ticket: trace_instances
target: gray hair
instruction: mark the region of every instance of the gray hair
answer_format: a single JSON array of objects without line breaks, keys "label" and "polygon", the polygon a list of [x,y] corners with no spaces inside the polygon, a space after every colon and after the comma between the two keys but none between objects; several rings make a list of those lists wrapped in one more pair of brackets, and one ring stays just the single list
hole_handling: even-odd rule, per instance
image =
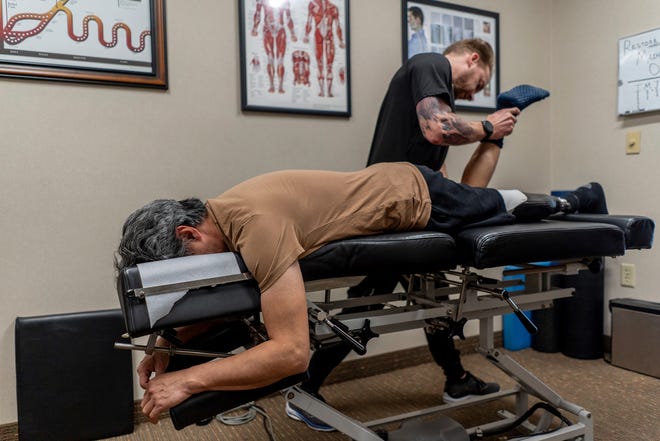
[{"label": "gray hair", "polygon": [[200,199],[191,198],[179,201],[173,200],[156,200],[135,211],[128,217],[123,226],[121,239],[115,259],[115,266],[118,271],[122,269],[139,263],[165,259],[184,256],[186,252],[186,244],[176,236],[176,228],[182,225],[195,227],[202,223],[207,213],[204,203]]}]

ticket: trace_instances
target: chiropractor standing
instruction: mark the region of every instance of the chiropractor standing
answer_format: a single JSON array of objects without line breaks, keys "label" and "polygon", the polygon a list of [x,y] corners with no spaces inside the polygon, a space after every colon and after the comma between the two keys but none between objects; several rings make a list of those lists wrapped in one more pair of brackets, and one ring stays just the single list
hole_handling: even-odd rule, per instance
[{"label": "chiropractor standing", "polygon": [[[494,64],[494,55],[491,45],[480,39],[466,39],[450,45],[443,54],[424,53],[413,56],[396,72],[390,83],[379,113],[367,165],[383,162],[407,161],[439,171],[446,177],[445,159],[450,147],[479,143],[464,170],[461,182],[476,187],[486,187],[494,173],[503,144],[502,138],[511,134],[521,110],[517,106],[524,107],[547,96],[547,92],[527,85],[524,89],[515,88],[503,95],[499,102],[512,107],[501,108],[481,121],[469,122],[455,113],[454,99],[470,100],[490,82]],[[471,397],[499,391],[499,384],[484,382],[464,369],[449,329],[428,327],[425,331],[429,349],[436,363],[441,366],[446,377],[443,399],[450,403]],[[301,386],[304,390],[320,399],[319,389],[329,374],[350,352],[350,347],[343,343],[320,349],[313,354],[308,371],[311,377]],[[393,292],[399,278],[379,278],[371,277],[349,290],[349,298]],[[329,431],[334,429],[288,402],[285,410],[290,417],[302,421],[315,430]]]}]

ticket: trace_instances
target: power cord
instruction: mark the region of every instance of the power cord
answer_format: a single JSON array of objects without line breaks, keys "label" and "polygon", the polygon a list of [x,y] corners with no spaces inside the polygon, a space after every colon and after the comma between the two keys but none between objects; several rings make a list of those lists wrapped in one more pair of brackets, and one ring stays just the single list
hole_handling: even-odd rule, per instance
[{"label": "power cord", "polygon": [[[257,414],[261,414],[263,418],[263,425],[269,437],[270,441],[277,441],[272,427],[272,423],[270,417],[265,410],[254,402],[250,402],[220,414],[216,416],[216,419],[225,425],[234,426],[245,424],[250,422],[256,418]],[[241,414],[235,414],[240,411],[245,411]]]}]

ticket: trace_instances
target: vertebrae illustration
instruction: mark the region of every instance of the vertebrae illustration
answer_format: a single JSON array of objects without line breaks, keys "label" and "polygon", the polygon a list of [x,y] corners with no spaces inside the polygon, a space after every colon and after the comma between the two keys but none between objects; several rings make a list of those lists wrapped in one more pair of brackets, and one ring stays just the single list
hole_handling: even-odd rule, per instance
[{"label": "vertebrae illustration", "polygon": [[[18,44],[27,39],[35,36],[41,33],[58,13],[64,12],[67,17],[68,36],[74,41],[81,42],[87,40],[89,33],[89,22],[93,21],[97,24],[98,30],[98,39],[100,44],[108,48],[112,48],[116,46],[118,42],[118,33],[119,29],[123,29],[126,33],[127,47],[133,52],[138,53],[143,51],[145,47],[145,40],[152,33],[148,30],[144,31],[140,34],[138,46],[133,46],[131,29],[125,24],[120,22],[113,25],[112,30],[112,37],[111,41],[106,41],[104,37],[103,22],[97,15],[89,15],[83,18],[83,30],[81,35],[75,35],[73,28],[74,17],[70,9],[65,6],[69,0],[58,0],[55,5],[47,12],[42,14],[28,13],[22,13],[12,16],[7,22],[2,34],[6,43],[13,45]],[[17,23],[24,20],[39,20],[38,24],[30,30],[18,31],[13,30]]]}]

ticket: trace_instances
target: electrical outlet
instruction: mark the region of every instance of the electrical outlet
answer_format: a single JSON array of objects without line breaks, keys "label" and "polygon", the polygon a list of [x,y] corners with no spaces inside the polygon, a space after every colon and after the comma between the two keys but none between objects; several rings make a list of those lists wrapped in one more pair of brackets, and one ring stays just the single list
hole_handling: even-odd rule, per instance
[{"label": "electrical outlet", "polygon": [[621,286],[633,288],[635,287],[635,264],[621,263]]},{"label": "electrical outlet", "polygon": [[632,131],[626,133],[626,145],[625,150],[627,155],[636,154],[640,154],[641,150],[641,131]]}]

